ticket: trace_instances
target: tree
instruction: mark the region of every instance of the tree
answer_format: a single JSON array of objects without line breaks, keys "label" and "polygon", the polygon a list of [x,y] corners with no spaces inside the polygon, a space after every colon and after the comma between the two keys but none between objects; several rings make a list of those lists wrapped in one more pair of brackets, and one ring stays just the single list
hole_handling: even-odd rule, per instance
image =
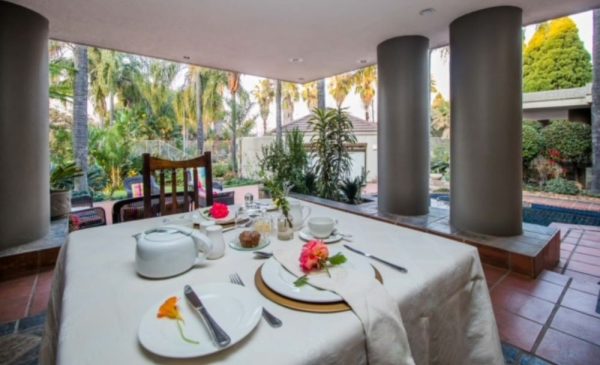
[{"label": "tree", "polygon": [[77,189],[81,191],[88,191],[87,179],[88,165],[88,114],[87,110],[88,92],[88,62],[87,47],[78,45],[74,49],[74,63],[75,69],[73,105],[73,151],[76,164],[81,170],[83,175],[77,179],[76,184]]},{"label": "tree", "polygon": [[524,55],[524,91],[529,92],[580,87],[592,81],[592,73],[589,53],[585,49],[583,43],[579,37],[576,25],[569,17],[554,19],[550,22],[539,25],[534,35],[525,48]]},{"label": "tree", "polygon": [[236,99],[237,94],[240,89],[240,74],[236,72],[230,72],[228,76],[228,89],[230,93],[231,97],[230,110],[231,108],[230,123],[230,129],[232,134],[231,149],[231,159],[233,172],[237,175],[238,171],[237,156],[237,133],[238,121]]},{"label": "tree", "polygon": [[341,109],[315,109],[309,122],[314,132],[311,142],[313,148],[312,159],[314,161],[314,172],[316,176],[318,195],[323,198],[336,200],[340,197],[339,185],[340,181],[348,176],[352,163],[352,159],[347,148],[348,145],[356,143],[356,138],[353,132],[353,128],[351,120],[345,111]]},{"label": "tree", "polygon": [[312,110],[318,106],[319,101],[318,84],[317,82],[310,82],[303,85],[302,95],[302,100],[306,103],[309,110]]},{"label": "tree", "polygon": [[375,83],[377,79],[376,70],[376,66],[369,66],[357,71],[354,75],[355,90],[359,95],[362,102],[365,113],[365,119],[368,123],[371,119],[370,111],[373,106],[373,102],[375,95]]},{"label": "tree", "polygon": [[431,116],[431,125],[430,132],[432,136],[439,137],[447,140],[450,136],[450,103],[443,98],[442,94],[438,92],[435,97],[432,103]]},{"label": "tree", "polygon": [[321,109],[325,109],[326,106],[325,79],[321,79],[317,81],[318,101],[318,108]]},{"label": "tree", "polygon": [[278,142],[282,142],[282,121],[281,117],[282,101],[282,88],[281,81],[277,79],[276,84],[275,98],[276,106],[276,139]]},{"label": "tree", "polygon": [[[95,48],[91,48],[89,54],[90,68],[89,73],[91,89],[97,114],[109,124],[113,125],[115,116],[115,95],[118,91],[118,87],[122,69],[121,53],[115,51]],[[106,104],[107,97],[109,102],[108,107]]]},{"label": "tree", "polygon": [[337,75],[333,77],[329,85],[329,92],[333,97],[336,102],[337,108],[341,108],[343,103],[345,99],[352,89],[354,82],[353,74],[347,73],[345,74]]},{"label": "tree", "polygon": [[253,91],[253,95],[256,98],[259,105],[260,113],[261,118],[263,122],[263,135],[267,135],[267,122],[270,111],[270,106],[273,101],[275,94],[271,80],[267,79],[263,79],[258,83]]},{"label": "tree", "polygon": [[592,169],[591,191],[595,193],[600,193],[600,10],[597,9],[593,11],[593,74],[592,97],[592,158],[593,162]]},{"label": "tree", "polygon": [[299,92],[298,85],[294,83],[284,82],[282,84],[282,102],[283,116],[284,124],[287,124],[293,120],[294,106],[295,102],[299,101],[300,96]]}]

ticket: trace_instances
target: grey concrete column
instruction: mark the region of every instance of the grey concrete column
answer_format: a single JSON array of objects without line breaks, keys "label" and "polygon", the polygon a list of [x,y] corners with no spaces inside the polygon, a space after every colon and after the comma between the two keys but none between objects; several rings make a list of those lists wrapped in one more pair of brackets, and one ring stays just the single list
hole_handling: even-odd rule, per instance
[{"label": "grey concrete column", "polygon": [[385,41],[377,47],[378,77],[378,207],[381,212],[404,215],[422,215],[428,213],[429,205],[429,99],[430,95],[429,86],[430,79],[429,54],[429,40],[421,36],[402,36]]},{"label": "grey concrete column", "polygon": [[48,111],[49,107],[48,90],[48,21],[39,14],[11,3],[0,1],[0,167],[3,173],[0,179],[0,249],[28,242],[42,237],[48,233],[50,219],[49,196],[49,142]]},{"label": "grey concrete column", "polygon": [[506,6],[486,9],[462,16],[451,23],[450,29],[451,139],[451,222],[456,228],[486,234],[502,236],[522,234],[521,138],[522,108],[522,32],[522,12],[520,8]]}]

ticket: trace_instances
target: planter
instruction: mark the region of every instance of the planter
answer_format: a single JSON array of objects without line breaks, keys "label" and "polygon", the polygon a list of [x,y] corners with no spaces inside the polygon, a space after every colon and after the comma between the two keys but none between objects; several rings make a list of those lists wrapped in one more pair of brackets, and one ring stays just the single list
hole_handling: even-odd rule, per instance
[{"label": "planter", "polygon": [[71,209],[71,190],[51,190],[50,195],[50,199],[51,219],[54,219],[66,216],[70,213]]},{"label": "planter", "polygon": [[443,176],[443,174],[437,173],[431,173],[430,176],[431,179],[434,180],[441,180]]}]

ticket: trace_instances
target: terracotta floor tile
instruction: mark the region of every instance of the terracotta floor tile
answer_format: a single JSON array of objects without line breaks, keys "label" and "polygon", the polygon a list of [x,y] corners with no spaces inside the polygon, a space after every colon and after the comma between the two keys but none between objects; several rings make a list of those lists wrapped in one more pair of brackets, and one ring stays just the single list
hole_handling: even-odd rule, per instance
[{"label": "terracotta floor tile", "polygon": [[547,321],[554,307],[553,303],[543,300],[503,286],[503,282],[497,287],[495,288],[491,294],[492,302],[494,308],[503,309],[526,318],[537,322],[543,324]]},{"label": "terracotta floor tile", "polygon": [[26,298],[1,299],[0,302],[0,323],[5,323],[13,321],[25,317],[26,313],[27,306],[29,298],[25,297]]},{"label": "terracotta floor tile", "polygon": [[496,309],[494,310],[501,339],[526,351],[531,351],[533,345],[542,328],[542,325],[532,321],[523,318],[502,309]]},{"label": "terracotta floor tile", "polygon": [[600,241],[594,240],[587,240],[581,239],[578,244],[584,246],[586,246],[594,248],[600,248]]},{"label": "terracotta floor tile", "polygon": [[572,289],[568,289],[561,303],[562,306],[570,308],[595,317],[600,318],[600,314],[596,313],[597,300],[598,296],[591,294]]},{"label": "terracotta floor tile", "polygon": [[563,250],[560,250],[560,259],[562,260],[566,260],[570,257],[571,253],[571,252]]},{"label": "terracotta floor tile", "polygon": [[0,282],[0,300],[4,300],[12,298],[20,298],[25,297],[29,298],[31,294],[33,285],[35,280],[36,274],[3,281]]},{"label": "terracotta floor tile", "polygon": [[600,346],[600,318],[596,318],[564,307],[560,307],[553,319],[553,320],[550,326],[554,328],[578,338],[588,341]]},{"label": "terracotta floor tile", "polygon": [[589,255],[593,256],[600,257],[600,249],[588,247],[586,246],[578,246],[575,250],[576,253],[584,254],[585,255]]},{"label": "terracotta floor tile", "polygon": [[43,312],[47,309],[48,304],[50,295],[50,291],[36,291],[33,297],[30,305],[29,312],[26,316],[33,316],[39,314]]},{"label": "terracotta floor tile", "polygon": [[570,235],[568,236],[562,240],[561,244],[561,248],[563,244],[569,244],[573,245],[578,243],[579,239],[580,238],[573,237]]},{"label": "terracotta floor tile", "polygon": [[571,258],[571,260],[587,263],[596,266],[600,266],[600,257],[574,252]]},{"label": "terracotta floor tile", "polygon": [[584,273],[589,275],[596,276],[600,276],[600,266],[592,265],[590,264],[577,261],[570,261],[567,267],[567,269]]},{"label": "terracotta floor tile", "polygon": [[554,272],[546,270],[544,270],[538,277],[538,279],[542,280],[563,286],[569,281],[569,277],[565,275],[558,274]]},{"label": "terracotta floor tile", "polygon": [[499,268],[489,265],[484,264],[483,267],[484,272],[487,283],[490,288],[500,280],[508,271],[508,269],[505,269]]},{"label": "terracotta floor tile", "polygon": [[600,290],[600,285],[597,284],[600,282],[600,277],[593,276],[577,272],[576,271],[566,270],[565,275],[572,278],[570,288],[596,295]]},{"label": "terracotta floor tile", "polygon": [[586,365],[597,364],[600,357],[600,347],[552,329],[549,329],[546,333],[537,350],[536,355],[560,365]]},{"label": "terracotta floor tile", "polygon": [[595,241],[599,242],[600,240],[600,233],[587,231],[583,234],[583,239],[591,241]]},{"label": "terracotta floor tile", "polygon": [[498,285],[510,290],[514,289],[536,297],[550,301],[554,303],[558,300],[563,289],[564,285],[560,285],[538,279],[534,280],[521,276],[515,274],[511,274],[501,283]]},{"label": "terracotta floor tile", "polygon": [[565,251],[570,252],[575,248],[575,245],[570,243],[562,242],[561,241],[560,249]]},{"label": "terracotta floor tile", "polygon": [[38,278],[36,288],[36,290],[49,291],[51,288],[53,276],[53,271],[52,269],[47,271],[41,272],[38,274]]}]

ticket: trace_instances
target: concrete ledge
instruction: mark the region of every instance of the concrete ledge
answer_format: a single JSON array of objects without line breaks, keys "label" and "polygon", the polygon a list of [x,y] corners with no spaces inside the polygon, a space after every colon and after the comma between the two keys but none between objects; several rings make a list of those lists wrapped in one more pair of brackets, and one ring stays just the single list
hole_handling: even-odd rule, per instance
[{"label": "concrete ledge", "polygon": [[449,210],[431,207],[429,214],[421,216],[400,216],[378,212],[376,201],[358,205],[352,205],[311,196],[292,193],[293,197],[298,199],[397,225],[441,236],[477,247],[482,262],[495,266],[509,269],[515,272],[535,278],[545,269],[551,270],[558,264],[560,257],[560,232],[557,228],[525,223],[523,223],[523,234],[509,237],[498,237],[457,230],[449,224]]}]

